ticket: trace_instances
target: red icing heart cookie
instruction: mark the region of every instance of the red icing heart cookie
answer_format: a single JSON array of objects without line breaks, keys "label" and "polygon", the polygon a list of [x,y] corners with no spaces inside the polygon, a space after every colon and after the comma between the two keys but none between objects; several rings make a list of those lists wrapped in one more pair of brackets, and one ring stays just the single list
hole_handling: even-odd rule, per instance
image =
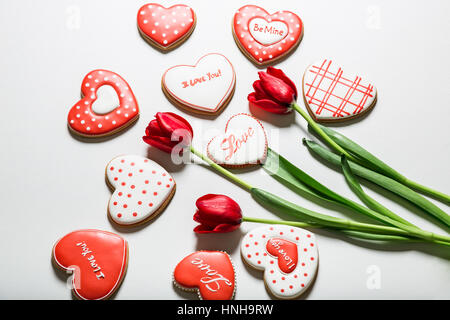
[{"label": "red icing heart cookie", "polygon": [[296,48],[300,42],[303,34],[303,24],[301,19],[294,13],[287,11],[279,11],[271,15],[262,8],[254,5],[248,5],[240,8],[235,14],[232,25],[234,38],[242,52],[253,62],[258,65],[266,65],[274,62],[284,57]]},{"label": "red icing heart cookie", "polygon": [[128,246],[126,241],[121,237],[115,234],[109,232],[98,230],[89,229],[75,231],[68,234],[58,241],[53,248],[53,258],[56,264],[63,269],[73,271],[72,287],[74,293],[79,299],[92,300],[107,299],[118,289],[125,275],[127,266],[128,256]]},{"label": "red icing heart cookie", "polygon": [[189,255],[182,260],[176,267],[173,274],[175,285],[185,290],[190,291],[197,290],[200,298],[206,300],[230,300],[234,297],[235,289],[235,273],[233,264],[228,254],[220,251],[199,251]]},{"label": "red icing heart cookie", "polygon": [[138,10],[137,20],[138,28],[141,34],[149,43],[162,50],[169,50],[179,45],[183,42],[190,36],[194,29],[196,24],[196,17],[194,11],[189,7],[185,5],[179,4],[167,8],[155,3],[151,3],[143,6]]},{"label": "red icing heart cookie", "polygon": [[266,134],[264,128],[259,120],[248,114],[241,113],[233,116],[229,119],[225,127],[225,133],[215,137],[207,144],[207,151],[208,157],[218,164],[228,167],[243,167],[262,163],[266,159],[268,143]]},{"label": "red icing heart cookie", "polygon": [[334,61],[327,59],[323,59],[314,63],[307,68],[303,77],[303,97],[308,111],[315,120],[321,122],[330,122],[347,120],[361,115],[372,109],[376,103],[377,97],[377,89],[366,78],[362,77],[358,74],[353,74],[347,71]]},{"label": "red icing heart cookie", "polygon": [[[120,76],[113,72],[105,70],[94,70],[87,74],[83,80],[81,90],[83,98],[74,105],[70,110],[68,116],[68,124],[71,131],[78,135],[86,137],[99,137],[113,134],[127,127],[139,118],[139,108],[135,97],[128,83]],[[97,95],[100,88],[104,88],[103,86],[112,87],[118,96],[119,106],[111,106],[110,110],[101,113],[97,113],[92,109],[93,105],[99,97]]]}]

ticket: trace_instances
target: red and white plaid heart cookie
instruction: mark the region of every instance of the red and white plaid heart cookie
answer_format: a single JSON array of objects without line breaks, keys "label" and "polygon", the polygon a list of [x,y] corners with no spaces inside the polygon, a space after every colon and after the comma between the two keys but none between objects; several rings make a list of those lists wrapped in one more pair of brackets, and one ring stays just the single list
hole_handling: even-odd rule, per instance
[{"label": "red and white plaid heart cookie", "polygon": [[88,300],[95,300],[106,299],[112,295],[119,287],[126,273],[128,258],[128,246],[126,241],[120,236],[110,232],[91,229],[73,231],[60,239],[53,247],[53,259],[57,266],[72,273],[72,289],[74,293],[78,298]]},{"label": "red and white plaid heart cookie", "polygon": [[190,36],[194,29],[196,24],[196,17],[194,11],[189,7],[185,5],[179,4],[167,8],[155,3],[151,3],[143,6],[138,10],[137,20],[138,28],[141,34],[149,43],[162,50],[170,50],[179,45],[183,42]]},{"label": "red and white plaid heart cookie", "polygon": [[246,5],[239,9],[235,14],[232,26],[235,40],[242,52],[253,62],[258,65],[266,65],[274,62],[284,57],[294,50],[300,42],[303,34],[303,24],[301,19],[294,13],[287,11],[279,11],[273,14],[270,14],[262,8],[254,5]]},{"label": "red and white plaid heart cookie", "polygon": [[358,75],[347,72],[337,63],[329,59],[324,59],[314,63],[307,68],[303,77],[303,94],[306,107],[311,115],[316,121],[323,122],[344,121],[359,116],[367,112],[376,104],[377,94],[377,90],[370,82]]}]

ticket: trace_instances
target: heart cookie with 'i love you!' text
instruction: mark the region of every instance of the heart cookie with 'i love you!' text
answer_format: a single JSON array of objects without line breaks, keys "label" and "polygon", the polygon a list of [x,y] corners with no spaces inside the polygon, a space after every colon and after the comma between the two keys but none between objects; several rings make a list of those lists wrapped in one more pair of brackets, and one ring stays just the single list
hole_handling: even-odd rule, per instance
[{"label": "heart cookie with 'i love you!' text", "polygon": [[188,291],[197,291],[200,299],[205,300],[231,300],[234,296],[236,288],[236,283],[234,266],[230,257],[227,253],[220,251],[198,251],[189,255],[179,262],[174,271],[173,276],[174,284],[181,289]]},{"label": "heart cookie with 'i love you!' text", "polygon": [[110,232],[91,229],[73,231],[57,241],[53,248],[53,260],[59,268],[72,273],[71,286],[76,297],[86,300],[99,300],[109,298],[119,287],[126,273],[128,258],[128,246],[126,241],[118,235]]},{"label": "heart cookie with 'i love you!' text", "polygon": [[162,75],[162,90],[170,101],[174,104],[190,112],[208,115],[216,115],[222,111],[231,99],[234,93],[236,78],[234,67],[231,63],[224,55],[217,53],[209,53],[199,59],[195,65],[178,65],[170,68]]},{"label": "heart cookie with 'i love you!' text", "polygon": [[302,21],[295,13],[288,11],[280,11],[270,14],[262,8],[254,5],[247,5],[242,7],[235,13],[232,25],[233,35],[238,46],[244,54],[254,63],[261,66],[275,62],[283,58],[293,51],[301,41],[303,34],[303,25]]},{"label": "heart cookie with 'i love you!' text", "polygon": [[242,240],[241,245],[241,254],[242,258],[247,265],[258,270],[264,271],[264,281],[268,290],[276,297],[282,299],[292,299],[301,295],[313,282],[317,273],[318,263],[318,252],[317,245],[314,234],[306,230],[300,228],[283,225],[273,225],[260,227],[248,232]]},{"label": "heart cookie with 'i love you!' text", "polygon": [[207,145],[207,151],[208,157],[218,164],[228,167],[243,167],[260,164],[266,160],[268,145],[266,133],[263,126],[259,120],[248,114],[240,113],[231,117],[226,124],[225,129],[225,133],[214,137]]}]

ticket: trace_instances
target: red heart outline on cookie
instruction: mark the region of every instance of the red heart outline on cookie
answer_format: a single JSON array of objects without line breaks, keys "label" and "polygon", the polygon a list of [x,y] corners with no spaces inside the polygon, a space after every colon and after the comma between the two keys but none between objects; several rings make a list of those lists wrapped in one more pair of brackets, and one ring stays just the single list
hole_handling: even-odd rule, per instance
[{"label": "red heart outline on cookie", "polygon": [[301,295],[313,282],[317,273],[319,256],[317,245],[314,234],[304,229],[283,225],[266,225],[252,230],[243,237],[240,248],[242,258],[247,265],[258,270],[264,271],[264,281],[268,290],[275,296],[281,299],[292,299]]},{"label": "red heart outline on cookie", "polygon": [[270,14],[262,8],[254,5],[247,5],[242,7],[235,13],[232,25],[234,38],[239,47],[250,60],[258,65],[266,65],[280,59],[295,49],[300,42],[303,35],[303,25],[302,21],[296,14],[289,11],[280,11]]},{"label": "red heart outline on cookie", "polygon": [[201,300],[229,300],[233,299],[236,287],[235,282],[236,282],[235,275],[234,266],[228,254],[220,251],[197,251],[184,258],[176,267],[173,274],[174,284],[185,290],[190,291],[197,290]]},{"label": "red heart outline on cookie", "polygon": [[168,96],[169,100],[173,100],[178,104],[194,112],[200,112],[212,114],[218,113],[229,101],[234,93],[236,78],[234,67],[231,63],[224,55],[217,53],[210,53],[203,56],[197,61],[195,65],[178,65],[170,68],[162,75],[162,84],[164,93]]},{"label": "red heart outline on cookie", "polygon": [[[68,116],[68,124],[70,129],[77,134],[86,137],[100,137],[113,134],[132,124],[139,116],[139,108],[135,97],[129,85],[122,77],[115,73],[107,70],[102,70],[94,70],[87,74],[83,80],[81,88],[82,99],[75,104],[70,110]],[[116,92],[119,102],[119,106],[104,114],[98,114],[93,111],[92,106],[97,99],[98,89],[106,85],[111,86]]]},{"label": "red heart outline on cookie", "polygon": [[259,120],[248,114],[240,113],[231,117],[227,122],[225,128],[225,133],[214,137],[210,141],[207,146],[207,151],[208,157],[217,163],[226,167],[241,167],[263,163],[266,158],[268,145],[266,133],[263,126]]},{"label": "red heart outline on cookie", "polygon": [[125,275],[127,266],[128,256],[128,246],[126,241],[120,236],[110,232],[91,229],[73,231],[57,241],[53,248],[53,259],[59,268],[73,272],[72,285],[72,289],[74,293],[78,298],[88,300],[95,300],[106,299],[112,295],[119,287]]},{"label": "red heart outline on cookie", "polygon": [[279,269],[285,273],[289,273],[293,271],[297,265],[298,261],[298,252],[297,245],[293,242],[284,239],[278,238],[272,238],[267,241],[266,248],[267,252],[271,255],[277,258]]},{"label": "red heart outline on cookie", "polygon": [[361,115],[372,109],[376,103],[377,97],[377,91],[375,87],[364,78],[358,75],[347,72],[337,63],[329,59],[322,59],[310,65],[306,70],[303,77],[303,95],[305,104],[309,113],[316,121],[323,122],[344,121]]},{"label": "red heart outline on cookie", "polygon": [[166,50],[176,46],[191,34],[195,26],[196,17],[194,12],[189,6],[181,4],[174,5],[168,8],[155,3],[150,3],[141,7],[138,12],[137,19],[138,28],[142,35],[158,47]]},{"label": "red heart outline on cookie", "polygon": [[161,166],[152,160],[136,155],[123,155],[115,158],[110,161],[106,168],[106,176],[108,185],[114,190],[108,204],[108,213],[110,218],[117,224],[122,225],[132,226],[143,223],[157,216],[165,207],[174,195],[176,185],[174,180],[170,174]]}]

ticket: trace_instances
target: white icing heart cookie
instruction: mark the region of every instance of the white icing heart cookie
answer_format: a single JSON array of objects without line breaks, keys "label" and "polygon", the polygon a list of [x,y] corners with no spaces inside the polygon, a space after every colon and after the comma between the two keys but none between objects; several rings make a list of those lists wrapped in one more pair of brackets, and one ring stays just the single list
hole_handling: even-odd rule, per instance
[{"label": "white icing heart cookie", "polygon": [[318,266],[318,252],[317,245],[314,234],[304,229],[283,225],[271,225],[257,228],[246,234],[241,243],[241,255],[244,262],[253,268],[264,271],[264,281],[269,291],[275,296],[281,299],[292,299],[301,295],[314,281]]},{"label": "white icing heart cookie", "polygon": [[135,155],[123,155],[115,158],[109,162],[106,168],[106,176],[107,182],[114,191],[109,201],[108,208],[109,217],[118,224],[123,225],[134,225],[142,223],[154,218],[165,208],[173,196],[176,188],[175,181],[165,169],[155,162],[146,158]]},{"label": "white icing heart cookie", "polygon": [[218,114],[229,102],[234,93],[236,78],[234,67],[228,59],[221,54],[215,53],[209,53],[198,60],[195,65],[179,65],[172,67],[165,72],[162,77],[162,87],[163,91],[171,102],[194,113],[207,114]]},{"label": "white icing heart cookie", "polygon": [[376,88],[365,79],[360,76],[348,72],[344,72],[343,68],[333,61],[328,59],[323,59],[309,66],[306,70],[303,77],[303,94],[305,103],[310,114],[319,122],[330,122],[347,120],[361,115],[367,112],[376,104],[377,92]]},{"label": "white icing heart cookie", "polygon": [[263,126],[259,120],[248,114],[241,113],[233,116],[229,119],[225,127],[225,133],[215,137],[207,144],[207,154],[209,158],[218,164],[228,167],[242,167],[259,164],[264,162],[266,158],[268,145],[267,141],[267,137]]},{"label": "white icing heart cookie", "polygon": [[283,58],[295,49],[301,41],[303,34],[303,25],[302,21],[295,13],[288,11],[280,11],[270,14],[262,8],[254,5],[247,5],[242,7],[235,13],[232,25],[234,39],[241,51],[254,63],[260,66],[270,64]]}]

